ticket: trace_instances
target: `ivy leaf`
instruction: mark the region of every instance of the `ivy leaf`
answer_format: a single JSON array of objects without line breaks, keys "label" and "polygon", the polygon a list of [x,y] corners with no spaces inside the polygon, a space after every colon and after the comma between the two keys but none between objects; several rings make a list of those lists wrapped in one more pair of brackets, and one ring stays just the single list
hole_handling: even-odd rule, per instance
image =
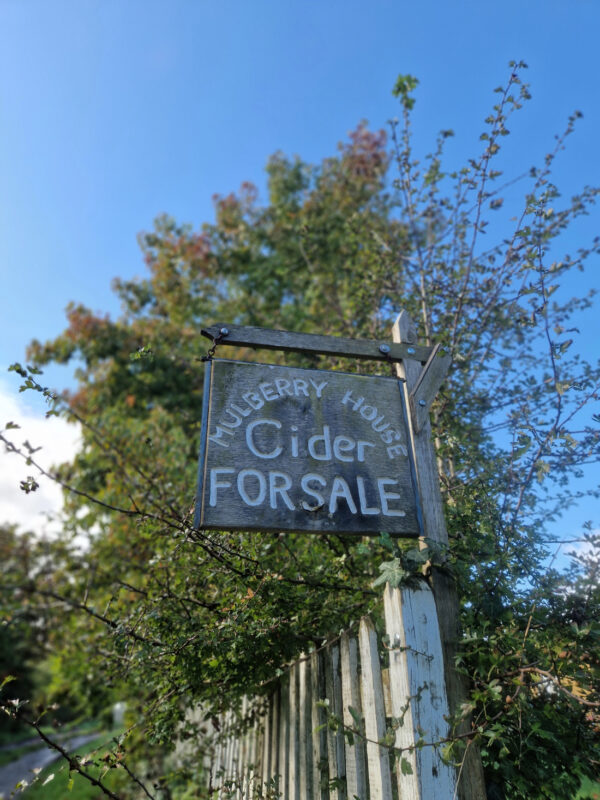
[{"label": "ivy leaf", "polygon": [[396,558],[391,561],[384,562],[378,566],[381,574],[372,584],[373,587],[379,586],[388,582],[392,588],[397,588],[409,574],[403,567],[402,564],[401,559]]},{"label": "ivy leaf", "polygon": [[404,775],[413,775],[413,770],[412,766],[410,762],[406,757],[402,757],[400,761],[401,773]]}]

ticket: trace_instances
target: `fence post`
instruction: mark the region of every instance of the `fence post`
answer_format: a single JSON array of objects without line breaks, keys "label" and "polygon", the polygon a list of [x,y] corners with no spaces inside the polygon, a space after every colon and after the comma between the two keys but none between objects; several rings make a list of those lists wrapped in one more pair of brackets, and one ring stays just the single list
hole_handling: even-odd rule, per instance
[{"label": "fence post", "polygon": [[[421,499],[424,525],[426,537],[448,549],[448,537],[443,510],[435,452],[431,440],[431,428],[428,414],[422,418],[420,429],[416,431],[413,425],[413,415],[409,413],[409,427],[417,474],[417,478]],[[438,612],[438,618],[444,662],[446,689],[451,713],[456,714],[468,696],[468,687],[464,679],[455,669],[455,657],[457,653],[459,634],[459,608],[457,592],[453,579],[446,571],[434,567],[432,571],[433,591]],[[465,753],[458,790],[459,800],[485,800],[486,796],[482,764],[476,745],[470,744]],[[410,413],[410,395],[421,375],[422,368],[418,361],[407,359],[397,364],[397,373],[404,381],[406,403]],[[416,330],[408,312],[402,311],[397,317],[392,330],[393,342],[416,345]],[[465,720],[455,733],[464,734],[469,732],[469,723]]]},{"label": "fence post", "polygon": [[[389,661],[392,716],[403,721],[396,731],[396,746],[405,760],[396,771],[399,795],[404,800],[426,800],[433,798],[452,800],[455,786],[455,771],[442,761],[440,747],[433,744],[444,740],[448,734],[448,706],[445,688],[444,668],[435,603],[431,590],[424,582],[422,589],[393,589],[387,584],[384,596],[384,608],[386,632],[389,637]],[[426,744],[422,747],[414,746],[421,740]]]}]

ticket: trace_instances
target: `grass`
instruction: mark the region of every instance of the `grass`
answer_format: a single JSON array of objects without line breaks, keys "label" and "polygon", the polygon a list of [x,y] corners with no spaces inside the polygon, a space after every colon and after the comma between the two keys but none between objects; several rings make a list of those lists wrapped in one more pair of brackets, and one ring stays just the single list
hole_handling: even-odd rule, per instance
[{"label": "grass", "polygon": [[600,800],[600,782],[594,782],[586,778],[584,780],[575,800]]},{"label": "grass", "polygon": [[[43,746],[43,742],[32,729],[27,729],[9,737],[5,737],[0,744],[8,749],[0,749],[0,767],[11,763],[27,753],[32,752]],[[75,721],[66,724],[59,729],[49,726],[42,726],[42,730],[52,738],[60,742],[69,733],[75,732],[80,735],[91,733],[98,729],[98,723],[93,721],[87,721],[81,724]]]},{"label": "grass", "polygon": [[[69,773],[67,764],[61,759],[41,771],[36,780],[22,795],[23,800],[83,800],[99,800],[106,797],[103,792],[78,773]],[[94,751],[93,761],[98,763],[109,749],[116,732],[105,732],[99,733],[98,738],[75,750],[74,753],[83,756],[90,754]],[[119,779],[118,770],[110,769],[103,775],[104,767],[94,766],[91,762],[83,767],[85,771],[97,779],[100,775],[103,783],[116,793]]]}]

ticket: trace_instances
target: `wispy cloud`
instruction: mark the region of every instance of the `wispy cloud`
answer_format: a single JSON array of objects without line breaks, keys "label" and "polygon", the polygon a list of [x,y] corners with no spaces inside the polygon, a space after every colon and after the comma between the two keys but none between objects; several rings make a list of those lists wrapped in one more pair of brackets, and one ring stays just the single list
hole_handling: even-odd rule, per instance
[{"label": "wispy cloud", "polygon": [[[45,418],[46,407],[42,397],[29,393],[19,394],[17,380],[11,383],[0,378],[0,430],[10,421],[20,426],[17,430],[7,431],[6,436],[17,446],[21,447],[26,439],[32,447],[43,448],[35,454],[35,459],[46,469],[72,458],[79,444],[80,436],[78,427],[57,417]],[[15,523],[22,530],[30,530],[36,533],[56,529],[56,525],[48,525],[47,516],[60,511],[62,504],[62,491],[58,485],[40,475],[33,466],[29,466],[17,455],[9,453],[0,444],[0,523]],[[28,494],[20,489],[20,482],[26,480],[30,474],[39,482],[39,489]]]}]

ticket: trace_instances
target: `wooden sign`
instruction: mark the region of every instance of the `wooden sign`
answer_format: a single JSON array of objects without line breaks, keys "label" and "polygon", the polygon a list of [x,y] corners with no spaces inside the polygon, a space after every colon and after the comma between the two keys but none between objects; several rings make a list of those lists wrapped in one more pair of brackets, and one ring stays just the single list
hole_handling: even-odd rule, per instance
[{"label": "wooden sign", "polygon": [[207,529],[272,530],[377,533],[382,531],[414,537],[421,535],[413,466],[408,439],[402,387],[397,379],[213,359],[207,363],[195,527]]}]

